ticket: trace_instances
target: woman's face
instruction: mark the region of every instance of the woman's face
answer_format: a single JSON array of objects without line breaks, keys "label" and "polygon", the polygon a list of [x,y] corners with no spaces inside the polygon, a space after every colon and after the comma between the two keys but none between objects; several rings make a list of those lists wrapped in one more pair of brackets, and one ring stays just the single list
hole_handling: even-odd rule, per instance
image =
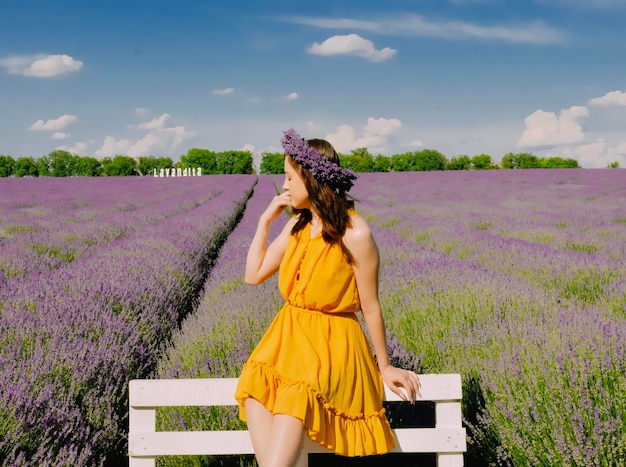
[{"label": "woman's face", "polygon": [[296,209],[310,209],[309,195],[305,185],[304,181],[294,166],[294,164],[289,157],[285,157],[284,162],[285,179],[283,185],[283,190],[289,193],[292,207]]}]

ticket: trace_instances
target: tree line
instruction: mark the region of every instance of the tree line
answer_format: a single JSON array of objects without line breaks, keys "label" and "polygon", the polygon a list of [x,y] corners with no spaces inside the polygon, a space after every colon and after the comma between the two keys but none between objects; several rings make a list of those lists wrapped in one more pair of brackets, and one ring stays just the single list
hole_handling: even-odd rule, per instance
[{"label": "tree line", "polygon": [[[258,172],[265,174],[283,174],[284,153],[280,152],[263,152],[260,167],[255,169],[252,154],[248,151],[231,150],[219,152],[198,148],[192,148],[175,163],[171,157],[143,156],[136,158],[124,154],[100,159],[90,156],[81,156],[59,149],[39,158],[27,157],[19,157],[15,159],[9,155],[0,155],[0,177],[42,177],[46,176],[59,177],[84,176],[131,176],[150,175],[163,169],[202,169],[202,174],[250,174]],[[481,154],[473,156],[459,155],[449,159],[439,151],[432,149],[426,149],[387,156],[379,155],[374,156],[365,148],[357,148],[346,154],[340,154],[341,165],[357,172],[441,171],[450,170],[530,169],[537,168],[580,168],[578,161],[570,158],[563,158],[556,156],[540,157],[528,152],[508,153],[503,156],[500,164],[495,163],[489,154]],[[619,163],[615,162],[608,167],[619,167]]]},{"label": "tree line", "polygon": [[248,151],[234,151],[215,152],[205,149],[193,148],[180,157],[180,161],[175,162],[169,157],[143,156],[136,158],[125,155],[119,155],[99,159],[89,156],[80,156],[64,150],[56,150],[42,157],[36,159],[32,157],[20,157],[16,159],[6,155],[0,155],[0,177],[39,177],[108,176],[129,176],[150,175],[163,169],[169,169],[202,168],[202,174],[250,174],[254,172],[252,154]]},{"label": "tree line", "polygon": [[[346,154],[339,154],[341,166],[349,168],[356,172],[384,172],[417,171],[473,170],[509,169],[552,168],[581,168],[577,160],[553,156],[549,157],[539,157],[530,153],[509,153],[503,156],[501,165],[494,163],[490,155],[484,154],[476,155],[472,157],[465,155],[456,156],[449,159],[439,151],[432,149],[427,149],[388,156],[380,155],[374,156],[365,148],[357,148]],[[261,173],[275,174],[283,172],[283,153],[263,153],[260,169]]]}]

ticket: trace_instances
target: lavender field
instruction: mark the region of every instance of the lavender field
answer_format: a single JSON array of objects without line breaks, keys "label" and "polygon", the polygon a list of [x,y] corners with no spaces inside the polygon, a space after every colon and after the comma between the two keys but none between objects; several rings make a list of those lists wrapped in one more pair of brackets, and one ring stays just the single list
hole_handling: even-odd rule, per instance
[{"label": "lavender field", "polygon": [[240,217],[257,178],[251,175],[168,179],[143,178],[65,179],[10,179],[0,183],[0,460],[2,465],[67,466],[118,465],[126,464],[127,388],[129,379],[152,376],[158,358],[181,319],[194,308],[197,296],[220,247]]},{"label": "lavender field", "polygon": [[[361,174],[353,191],[359,212],[369,221],[381,252],[381,298],[389,331],[390,351],[396,364],[426,372],[459,372],[464,384],[464,415],[469,437],[468,465],[623,466],[626,450],[626,176],[623,170],[554,169]],[[245,359],[282,303],[274,279],[253,288],[242,283],[246,251],[259,215],[283,181],[279,176],[209,176],[174,179],[10,179],[0,184],[0,460],[7,465],[116,465],[125,451],[127,381],[137,377],[184,377],[237,376]],[[191,409],[160,412],[158,423],[168,429],[239,426],[235,411]],[[162,458],[158,465],[222,465],[211,458]]]}]

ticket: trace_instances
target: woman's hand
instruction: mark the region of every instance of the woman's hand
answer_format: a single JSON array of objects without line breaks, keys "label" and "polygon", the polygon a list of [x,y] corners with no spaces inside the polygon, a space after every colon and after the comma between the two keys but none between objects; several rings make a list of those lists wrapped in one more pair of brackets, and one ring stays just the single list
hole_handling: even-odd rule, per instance
[{"label": "woman's hand", "polygon": [[267,222],[270,223],[276,219],[282,212],[286,207],[291,206],[291,198],[288,191],[286,191],[278,195],[274,196],[272,200],[264,212],[262,213],[261,218]]},{"label": "woman's hand", "polygon": [[[386,385],[403,400],[414,403],[417,397],[421,397],[421,393],[420,390],[421,384],[416,373],[412,371],[402,369],[389,365],[381,371],[381,375]],[[404,389],[404,393],[400,388]]]}]

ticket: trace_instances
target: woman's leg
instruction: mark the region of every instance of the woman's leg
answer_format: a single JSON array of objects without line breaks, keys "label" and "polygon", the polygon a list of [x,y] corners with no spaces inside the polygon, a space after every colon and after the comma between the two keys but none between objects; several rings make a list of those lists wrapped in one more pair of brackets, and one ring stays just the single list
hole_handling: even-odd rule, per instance
[{"label": "woman's leg", "polygon": [[264,465],[262,455],[271,433],[273,421],[273,414],[265,408],[262,404],[255,399],[248,397],[245,401],[246,420],[257,462],[260,466]]},{"label": "woman's leg", "polygon": [[260,467],[290,467],[295,463],[300,452],[304,434],[304,428],[300,420],[292,416],[280,414],[274,415],[270,412],[260,403],[252,398],[248,398],[245,402],[247,423],[256,457]]},{"label": "woman's leg", "polygon": [[273,418],[272,431],[268,441],[263,452],[263,463],[260,467],[290,467],[294,465],[297,460],[300,453],[304,434],[304,428],[301,421],[293,416],[281,414],[275,414]]}]

